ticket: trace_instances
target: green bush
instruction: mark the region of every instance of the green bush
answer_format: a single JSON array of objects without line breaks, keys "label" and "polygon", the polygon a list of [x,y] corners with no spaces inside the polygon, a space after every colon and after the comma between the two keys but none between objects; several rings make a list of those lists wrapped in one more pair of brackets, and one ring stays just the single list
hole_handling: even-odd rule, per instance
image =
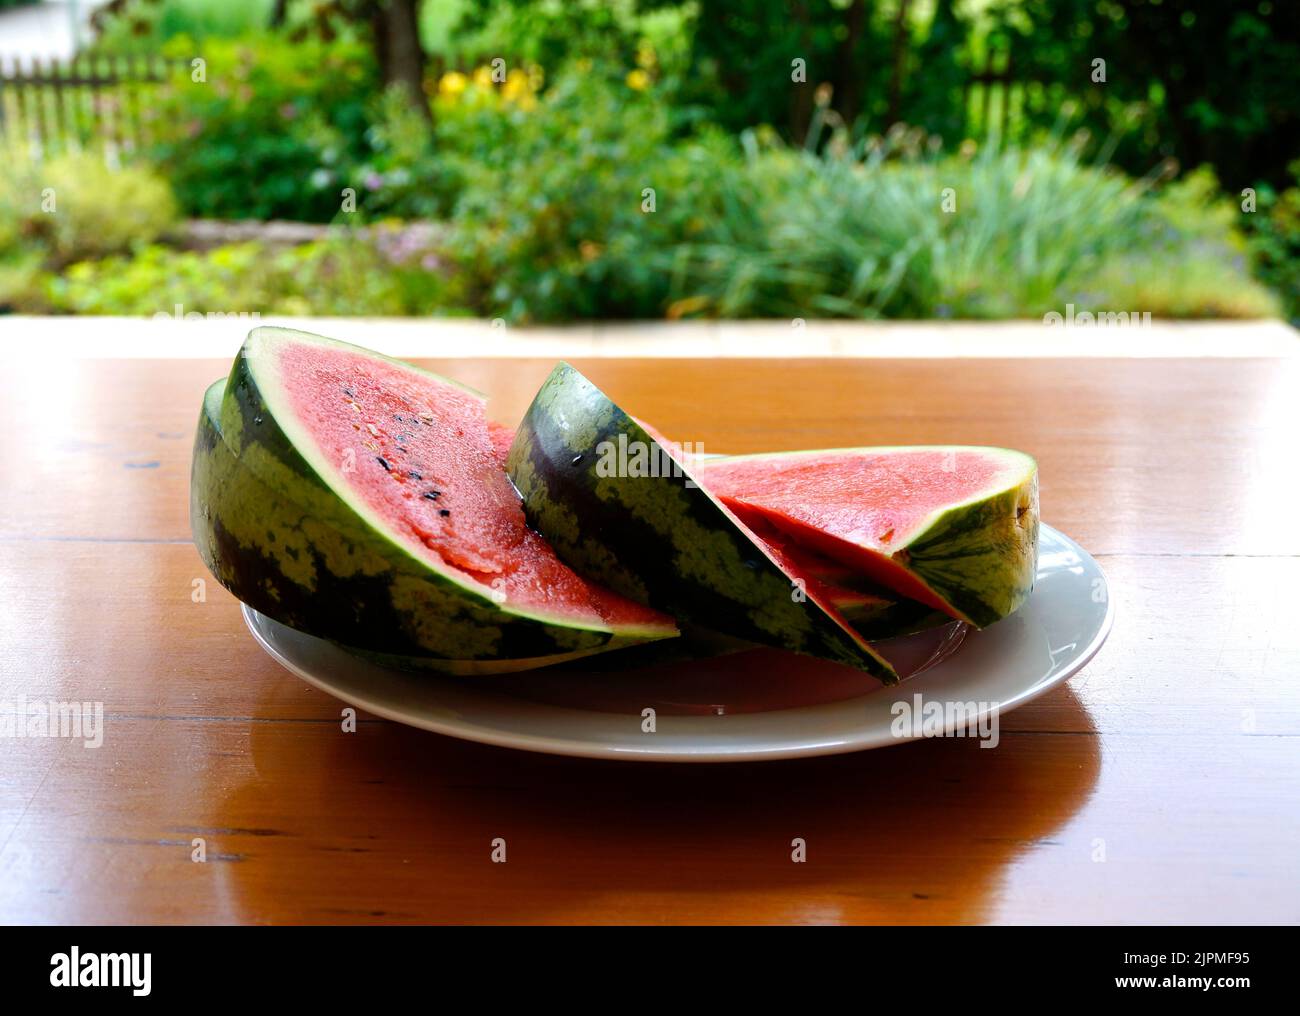
[{"label": "green bush", "polygon": [[661,264],[650,260],[673,245],[703,232],[709,218],[719,213],[725,178],[742,166],[733,145],[716,136],[672,144],[667,110],[652,95],[596,68],[581,69],[553,84],[535,110],[515,112],[507,145],[469,177],[456,207],[447,253],[456,265],[465,300],[486,314],[520,320],[551,320],[579,317],[659,316],[664,310],[670,281]]},{"label": "green bush", "polygon": [[490,101],[441,104],[437,134],[403,95],[380,92],[371,53],[364,45],[340,40],[293,43],[273,36],[228,41],[210,40],[197,50],[184,37],[170,42],[167,52],[182,57],[198,51],[206,62],[205,81],[195,81],[188,66],[178,69],[167,85],[154,117],[162,137],[149,155],[170,177],[185,211],[193,216],[232,219],[290,219],[315,222],[334,221],[346,204],[367,220],[388,216],[422,219],[446,216],[455,200],[470,152],[492,157],[485,147],[490,138],[501,140],[508,110],[496,95]]},{"label": "green bush", "polygon": [[370,154],[365,141],[376,93],[375,69],[368,48],[355,43],[311,41],[288,45],[277,39],[210,40],[199,49],[180,36],[167,45],[170,56],[188,58],[200,53],[205,63],[203,81],[196,81],[188,65],[177,70],[164,88],[151,116],[161,138],[150,155],[170,180],[183,207],[190,215],[234,219],[292,219],[327,223],[341,210],[344,188],[358,186],[350,174]]},{"label": "green bush", "polygon": [[232,38],[260,31],[268,25],[274,0],[128,0],[96,15],[99,28],[94,44],[95,51],[103,53],[155,53],[162,44],[177,36],[186,36],[198,42],[213,38]]},{"label": "green bush", "polygon": [[130,257],[75,263],[60,275],[44,278],[46,309],[63,313],[133,315],[174,314],[178,304],[186,314],[389,316],[425,315],[447,307],[443,290],[427,254],[401,249],[400,238],[387,245],[342,229],[325,239],[293,248],[272,250],[254,242],[228,245],[206,252],[180,252],[155,244]]},{"label": "green bush", "polygon": [[[742,145],[711,133],[677,140],[669,114],[653,95],[590,68],[556,82],[533,112],[520,113],[495,164],[467,178],[456,210],[448,253],[463,300],[485,315],[527,320],[655,316],[969,318],[1040,317],[1071,302],[1083,309],[1148,312],[1155,316],[1260,316],[1275,312],[1275,300],[1251,280],[1235,218],[1208,172],[1163,189],[1080,161],[1079,146],[1054,143],[1027,150],[990,145],[943,157],[921,132],[901,129],[854,146],[841,131],[818,153],[787,148],[769,130],[745,134]],[[654,189],[655,211],[642,211],[647,187]]]},{"label": "green bush", "polygon": [[[663,97],[653,60],[635,68],[579,62],[543,91],[535,68],[514,67],[505,82],[493,82],[487,71],[445,73],[433,91],[434,128],[396,96],[378,97],[367,61],[349,43],[290,48],[272,59],[240,42],[207,46],[207,81],[173,80],[160,113],[172,134],[159,153],[191,212],[232,217],[335,218],[346,186],[357,191],[353,224],[386,216],[450,217],[444,228],[344,231],[289,251],[242,243],[206,253],[176,252],[156,244],[175,214],[166,185],[147,169],[107,170],[97,158],[76,155],[41,166],[20,159],[0,182],[0,307],[85,313],[154,314],[179,304],[196,313],[422,314],[463,310],[520,321],[645,317],[1039,318],[1072,302],[1079,310],[1147,313],[1172,317],[1272,315],[1279,302],[1249,275],[1251,265],[1295,305],[1300,190],[1260,191],[1260,213],[1243,217],[1207,169],[1176,180],[1136,179],[1080,159],[1081,144],[1052,141],[1029,149],[968,143],[949,155],[918,129],[854,142],[843,129],[807,149],[791,149],[765,128],[732,138],[705,127],[688,128]],[[41,194],[51,187],[58,213],[41,211]]]},{"label": "green bush", "polygon": [[1230,209],[1218,202],[1211,178],[1197,177],[1159,194],[1125,176],[1081,164],[1073,148],[1057,145],[1023,151],[990,146],[979,152],[931,159],[901,133],[892,144],[869,145],[863,157],[833,148],[824,158],[777,147],[754,154],[733,205],[744,210],[717,223],[710,242],[689,245],[677,252],[675,299],[686,298],[720,316],[802,316],[986,318],[1039,317],[1073,302],[1081,308],[1149,312],[1154,316],[1258,316],[1273,312],[1270,296],[1250,280]]},{"label": "green bush", "polygon": [[1293,323],[1300,325],[1300,160],[1291,164],[1290,171],[1298,183],[1279,192],[1266,186],[1258,187],[1256,211],[1242,216],[1248,228],[1249,243],[1257,277],[1278,293],[1287,316]]},{"label": "green bush", "polygon": [[13,150],[4,153],[6,172],[0,175],[0,308],[40,306],[39,290],[42,273],[80,260],[127,253],[160,237],[175,222],[176,206],[166,182],[146,167],[109,168],[99,155],[87,153],[67,154],[41,164],[27,153]]},{"label": "green bush", "polygon": [[52,264],[125,252],[135,245],[152,242],[174,222],[177,209],[166,182],[147,167],[110,168],[99,155],[88,153],[67,154],[42,163],[16,152],[5,156],[6,172],[0,175],[0,251],[21,244],[37,250]]}]

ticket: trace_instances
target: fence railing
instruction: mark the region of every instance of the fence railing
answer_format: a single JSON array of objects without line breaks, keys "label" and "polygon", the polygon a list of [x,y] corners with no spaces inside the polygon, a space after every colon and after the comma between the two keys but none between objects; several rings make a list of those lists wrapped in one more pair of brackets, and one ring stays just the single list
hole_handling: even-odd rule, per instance
[{"label": "fence railing", "polygon": [[28,144],[45,154],[57,154],[70,149],[101,148],[112,154],[136,151],[153,140],[150,96],[182,62],[143,54],[75,58],[65,63],[38,59],[18,60],[0,58],[0,144]]},{"label": "fence railing", "polygon": [[974,68],[965,82],[962,108],[965,126],[965,136],[975,138],[994,134],[1005,139],[1016,139],[1033,125],[1053,120],[1070,98],[1069,90],[1061,82],[1045,82],[1015,66],[1009,49],[1002,49],[985,57],[983,69]]},{"label": "fence railing", "polygon": [[[82,57],[66,62],[0,58],[0,144],[27,144],[46,156],[72,149],[98,148],[113,156],[138,150],[154,139],[150,94],[186,61],[145,54]],[[963,111],[968,138],[994,133],[1011,138],[1023,123],[1063,102],[1063,88],[1018,76],[1007,52],[990,56],[983,69],[974,70],[965,82]]]}]

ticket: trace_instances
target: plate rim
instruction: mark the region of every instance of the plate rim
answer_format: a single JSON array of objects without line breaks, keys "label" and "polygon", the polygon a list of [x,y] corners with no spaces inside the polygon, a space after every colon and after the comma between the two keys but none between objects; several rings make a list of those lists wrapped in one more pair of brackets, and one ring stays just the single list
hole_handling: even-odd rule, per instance
[{"label": "plate rim", "polygon": [[[356,692],[340,693],[337,686],[313,674],[283,652],[263,631],[261,622],[279,625],[275,620],[240,602],[241,616],[257,644],[278,664],[313,687],[353,707],[386,720],[449,737],[492,746],[568,757],[645,762],[726,762],[773,761],[853,753],[936,737],[916,732],[881,743],[870,741],[870,729],[846,736],[832,744],[738,745],[735,749],[712,747],[698,751],[680,748],[619,746],[565,737],[507,731],[470,721],[459,724],[428,717],[414,717]],[[1073,677],[1095,657],[1108,638],[1116,615],[1109,580],[1095,557],[1067,535],[1043,522],[1039,524],[1090,560],[1102,580],[1106,593],[1106,611],[1091,642],[1057,673],[992,704],[999,716],[1022,706]],[[869,696],[858,696],[835,703],[846,707]],[[294,635],[328,644],[328,640],[294,631]],[[982,707],[975,717],[976,722],[985,718],[991,710]],[[707,722],[727,719],[701,716],[689,719]],[[949,736],[956,726],[946,724],[942,736]],[[767,715],[808,707],[793,707],[789,710],[768,710]],[[346,655],[342,648],[331,648]]]}]

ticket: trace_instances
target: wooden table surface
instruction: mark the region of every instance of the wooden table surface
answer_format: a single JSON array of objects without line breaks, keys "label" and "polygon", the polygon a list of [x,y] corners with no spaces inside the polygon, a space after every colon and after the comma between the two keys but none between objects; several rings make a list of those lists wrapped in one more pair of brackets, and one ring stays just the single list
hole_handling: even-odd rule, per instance
[{"label": "wooden table surface", "polygon": [[[954,738],[815,760],[716,767],[576,761],[467,744],[363,716],[355,735],[340,732],[340,704],[285,672],[254,645],[231,597],[210,580],[189,540],[187,489],[192,435],[203,388],[228,365],[204,360],[51,361],[8,363],[0,412],[0,712],[21,699],[103,701],[103,746],[56,738],[0,738],[0,920],[18,922],[1294,922],[1300,919],[1300,658],[1297,439],[1300,435],[1300,360],[1112,360],[830,361],[591,360],[577,364],[625,406],[677,437],[732,451],[874,443],[976,443],[1021,447],[1040,461],[1043,519],[1077,539],[1102,562],[1116,598],[1116,627],[1100,655],[1067,685],[1004,717],[997,750]],[[432,361],[432,367],[491,393],[496,418],[516,421],[552,364],[538,360]],[[507,838],[508,864],[491,864],[492,838]],[[790,862],[791,838],[807,841],[807,863]],[[206,841],[206,864],[190,860],[194,838]],[[197,578],[208,579],[205,603],[191,597]]]}]

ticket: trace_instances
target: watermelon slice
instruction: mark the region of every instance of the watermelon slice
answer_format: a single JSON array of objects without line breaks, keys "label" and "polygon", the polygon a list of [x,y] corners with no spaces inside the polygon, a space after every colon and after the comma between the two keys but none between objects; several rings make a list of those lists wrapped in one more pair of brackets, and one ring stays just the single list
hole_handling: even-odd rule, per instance
[{"label": "watermelon slice", "polygon": [[215,576],[247,603],[292,627],[386,658],[423,660],[442,669],[511,669],[676,635],[672,619],[576,575],[526,523],[520,500],[503,468],[506,429],[488,425],[483,396],[449,380],[349,345],[287,329],[259,328],[251,332],[225,386],[215,427],[200,431],[195,448],[191,514],[196,543]]},{"label": "watermelon slice", "polygon": [[889,590],[982,628],[1010,614],[1027,599],[1035,576],[1038,527],[1037,466],[1030,456],[1008,449],[960,446],[920,446],[892,448],[857,448],[724,457],[699,461],[695,466],[696,478],[750,526],[768,526],[794,545],[837,562]]},{"label": "watermelon slice", "polygon": [[[870,641],[878,641],[918,632],[952,622],[950,615],[929,605],[902,598],[875,582],[854,565],[829,557],[796,542],[761,515],[750,512],[745,517],[745,524],[787,574],[804,582],[805,587],[812,590],[818,600],[832,605],[859,634]],[[685,449],[644,420],[633,418],[677,462],[701,475],[700,467],[727,458],[719,455],[699,455]]]},{"label": "watermelon slice", "polygon": [[830,659],[870,672],[889,684],[898,681],[895,671],[812,585],[800,588],[770,550],[731,511],[693,481],[688,467],[641,469],[643,463],[662,464],[670,455],[645,429],[570,365],[558,365],[536,396],[516,434],[507,466],[531,521],[568,564],[630,598],[741,639]]},{"label": "watermelon slice", "polygon": [[[303,509],[273,492],[246,469],[220,437],[220,411],[227,380],[224,376],[206,390],[197,431],[191,490],[207,492],[202,501],[195,495],[191,513],[194,540],[207,567],[237,598],[265,614],[301,629],[314,629],[348,651],[396,668],[428,670],[463,676],[510,673],[561,664],[613,649],[621,659],[650,645],[673,644],[684,640],[675,637],[648,643],[615,640],[606,645],[541,656],[482,659],[454,659],[423,655],[411,656],[358,648],[339,641],[337,635],[348,630],[348,619],[334,619],[327,612],[340,605],[349,610],[347,596],[305,599],[301,585],[279,570],[268,560],[252,553],[236,541],[237,526],[229,526],[248,503],[259,506],[259,517],[274,519],[303,515]],[[668,653],[653,654],[646,659],[691,657],[700,653],[693,645]],[[331,527],[318,521],[313,535],[319,540]],[[340,534],[332,533],[330,539],[340,539]]]}]

